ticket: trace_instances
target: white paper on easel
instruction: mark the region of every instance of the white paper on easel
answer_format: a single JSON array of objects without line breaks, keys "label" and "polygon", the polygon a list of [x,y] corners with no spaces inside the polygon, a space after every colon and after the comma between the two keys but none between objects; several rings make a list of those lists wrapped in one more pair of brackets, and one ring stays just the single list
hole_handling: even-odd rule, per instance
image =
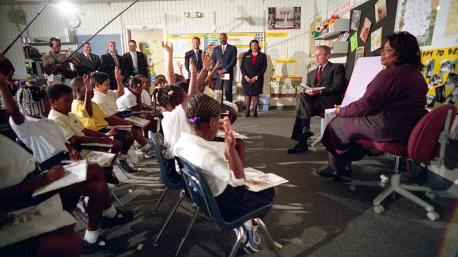
[{"label": "white paper on easel", "polygon": [[0,247],[3,247],[39,235],[73,224],[76,222],[75,218],[70,214],[62,209],[61,199],[57,193],[56,195],[35,206],[8,213],[8,215],[11,219],[11,221],[4,224],[0,227]]}]

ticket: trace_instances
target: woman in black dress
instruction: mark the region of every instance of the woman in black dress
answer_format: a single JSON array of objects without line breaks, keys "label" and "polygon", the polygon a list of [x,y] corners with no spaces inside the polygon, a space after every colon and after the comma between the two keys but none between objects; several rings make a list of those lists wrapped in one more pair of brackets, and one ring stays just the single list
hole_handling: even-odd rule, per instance
[{"label": "woman in black dress", "polygon": [[259,42],[256,40],[252,40],[250,43],[250,50],[243,54],[240,67],[241,68],[243,89],[245,97],[246,117],[250,117],[250,102],[253,106],[253,117],[257,118],[257,112],[258,96],[262,93],[264,80],[264,74],[266,70],[267,66],[267,59],[265,54],[260,51]]}]

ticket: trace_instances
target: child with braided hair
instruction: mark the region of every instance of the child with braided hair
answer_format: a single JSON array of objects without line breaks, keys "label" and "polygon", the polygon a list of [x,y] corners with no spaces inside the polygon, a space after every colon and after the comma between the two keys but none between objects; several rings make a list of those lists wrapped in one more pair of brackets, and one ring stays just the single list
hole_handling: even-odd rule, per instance
[{"label": "child with braided hair", "polygon": [[[201,93],[190,98],[187,105],[186,114],[187,120],[192,130],[192,133],[182,132],[181,136],[175,144],[173,150],[174,155],[185,159],[197,167],[201,169],[203,176],[208,183],[224,219],[229,220],[235,220],[250,211],[258,208],[272,202],[274,196],[274,192],[273,188],[268,189],[258,192],[249,191],[244,185],[244,165],[242,160],[243,156],[241,152],[237,150],[235,146],[236,142],[232,128],[228,117],[225,117],[222,122],[225,134],[225,138],[224,142],[214,142],[218,130],[221,125],[221,105],[214,99],[206,95]],[[243,225],[247,232],[248,239],[243,248],[249,253],[260,251],[260,239],[256,230],[258,226],[251,221],[248,221]]]}]

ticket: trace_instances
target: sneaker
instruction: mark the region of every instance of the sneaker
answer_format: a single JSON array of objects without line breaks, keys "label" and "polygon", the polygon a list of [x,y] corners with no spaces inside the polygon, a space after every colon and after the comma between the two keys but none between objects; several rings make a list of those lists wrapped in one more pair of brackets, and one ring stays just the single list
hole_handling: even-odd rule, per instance
[{"label": "sneaker", "polygon": [[82,251],[83,254],[88,255],[96,252],[100,250],[105,250],[109,249],[109,245],[107,240],[102,236],[100,236],[96,239],[98,240],[94,243],[89,243],[85,240],[83,240],[83,244]]},{"label": "sneaker", "polygon": [[257,225],[253,225],[251,229],[246,229],[247,239],[247,241],[244,246],[244,250],[249,254],[252,254],[257,252],[261,250],[261,238],[257,230],[258,228],[258,226]]},{"label": "sneaker", "polygon": [[116,208],[117,212],[116,216],[112,218],[101,217],[100,223],[100,227],[101,229],[105,229],[112,228],[112,227],[125,224],[129,222],[133,219],[133,212],[130,210],[123,210]]},{"label": "sneaker", "polygon": [[152,148],[154,147],[150,147],[146,152],[144,152],[145,159],[146,158],[148,159],[153,157],[155,153],[154,149]]},{"label": "sneaker", "polygon": [[117,160],[116,164],[117,164],[119,168],[125,172],[129,173],[133,173],[137,171],[138,170],[136,170],[129,166],[126,160]]}]

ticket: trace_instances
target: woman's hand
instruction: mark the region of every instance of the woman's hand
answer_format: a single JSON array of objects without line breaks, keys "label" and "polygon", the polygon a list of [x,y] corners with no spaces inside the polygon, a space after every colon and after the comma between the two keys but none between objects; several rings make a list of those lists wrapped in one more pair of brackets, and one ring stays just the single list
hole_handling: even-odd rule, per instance
[{"label": "woman's hand", "polygon": [[335,109],[335,114],[338,116],[340,116],[340,106],[338,105],[334,105]]}]

